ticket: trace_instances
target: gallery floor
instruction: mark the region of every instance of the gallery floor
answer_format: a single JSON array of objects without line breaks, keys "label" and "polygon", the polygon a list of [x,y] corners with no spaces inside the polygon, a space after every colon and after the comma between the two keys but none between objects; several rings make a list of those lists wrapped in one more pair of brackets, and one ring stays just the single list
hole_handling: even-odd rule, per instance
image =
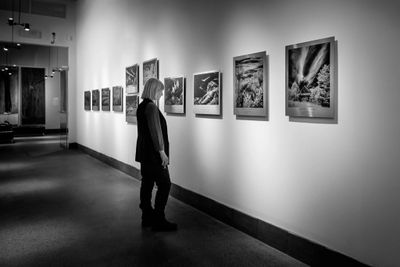
[{"label": "gallery floor", "polygon": [[139,181],[77,150],[64,150],[59,146],[59,136],[40,136],[27,138],[16,138],[14,144],[0,144],[0,266],[304,266],[302,263],[231,227],[226,225],[171,197],[167,209],[168,217],[179,224],[179,231],[170,233],[155,233],[148,229],[142,229],[140,225],[139,198]]}]

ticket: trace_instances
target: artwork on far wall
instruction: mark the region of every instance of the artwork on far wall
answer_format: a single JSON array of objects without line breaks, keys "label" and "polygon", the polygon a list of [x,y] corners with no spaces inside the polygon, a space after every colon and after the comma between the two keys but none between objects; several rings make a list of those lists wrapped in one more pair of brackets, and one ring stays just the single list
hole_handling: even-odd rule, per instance
[{"label": "artwork on far wall", "polygon": [[100,94],[98,89],[94,90],[92,90],[92,110],[95,111],[99,111],[100,101]]},{"label": "artwork on far wall", "polygon": [[91,92],[89,91],[85,91],[84,94],[84,109],[87,110],[91,110]]},{"label": "artwork on far wall", "polygon": [[156,58],[143,62],[143,86],[149,78],[157,78],[158,80],[158,62],[157,58]]},{"label": "artwork on far wall", "polygon": [[67,86],[68,82],[68,78],[67,71],[65,70],[63,70],[59,72],[60,76],[60,113],[67,113],[68,109],[68,90]]},{"label": "artwork on far wall", "polygon": [[8,70],[9,71],[4,71],[6,66],[2,66],[2,70],[0,73],[0,114],[19,114],[19,95],[20,91],[19,82],[19,68],[17,67],[7,66]]},{"label": "artwork on far wall", "polygon": [[253,116],[267,116],[267,87],[268,83],[267,76],[267,72],[266,51],[256,53],[235,57],[233,59],[233,69],[234,75],[233,79],[234,89],[234,115]]},{"label": "artwork on far wall", "polygon": [[137,64],[134,65],[126,68],[126,93],[129,94],[134,94],[139,92],[139,65]]},{"label": "artwork on far wall", "polygon": [[127,95],[126,98],[126,121],[129,123],[136,123],[137,121],[137,119],[136,114],[139,103],[139,96],[137,95]]},{"label": "artwork on far wall", "polygon": [[307,117],[330,118],[334,118],[335,96],[334,76],[335,77],[334,37],[333,37],[313,41],[286,46],[286,115],[293,117]]},{"label": "artwork on far wall", "polygon": [[44,77],[45,69],[43,68],[27,68],[23,67],[21,70],[21,124],[26,125],[44,125],[46,122],[46,108],[45,85],[45,81]]},{"label": "artwork on far wall", "polygon": [[207,71],[209,72],[195,73],[193,79],[194,83],[194,114],[217,115],[221,115],[221,73],[218,71]]},{"label": "artwork on far wall", "polygon": [[164,79],[165,90],[164,97],[164,111],[167,113],[174,113],[181,114],[185,113],[185,80],[183,76],[177,77],[168,77]]},{"label": "artwork on far wall", "polygon": [[122,86],[114,86],[113,89],[113,111],[122,112],[123,110],[123,90]]},{"label": "artwork on far wall", "polygon": [[103,88],[102,91],[102,111],[110,111],[110,89],[108,88]]}]

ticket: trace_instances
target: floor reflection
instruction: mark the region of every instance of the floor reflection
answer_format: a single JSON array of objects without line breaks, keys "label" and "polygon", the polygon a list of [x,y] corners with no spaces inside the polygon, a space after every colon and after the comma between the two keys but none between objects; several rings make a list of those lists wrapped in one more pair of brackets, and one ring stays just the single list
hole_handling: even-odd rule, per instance
[{"label": "floor reflection", "polygon": [[60,185],[59,181],[47,180],[26,180],[22,181],[9,181],[5,183],[1,183],[0,190],[0,197],[3,195],[20,195],[28,193],[40,193],[44,191],[54,190],[60,186]]}]

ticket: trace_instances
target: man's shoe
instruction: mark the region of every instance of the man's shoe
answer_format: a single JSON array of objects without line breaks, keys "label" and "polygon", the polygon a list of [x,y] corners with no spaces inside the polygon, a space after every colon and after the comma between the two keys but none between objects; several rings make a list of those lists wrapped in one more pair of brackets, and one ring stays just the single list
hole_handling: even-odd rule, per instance
[{"label": "man's shoe", "polygon": [[169,222],[165,219],[164,219],[160,221],[155,221],[153,225],[152,226],[152,231],[160,232],[164,232],[177,231],[177,227],[178,228],[176,223],[173,223]]}]

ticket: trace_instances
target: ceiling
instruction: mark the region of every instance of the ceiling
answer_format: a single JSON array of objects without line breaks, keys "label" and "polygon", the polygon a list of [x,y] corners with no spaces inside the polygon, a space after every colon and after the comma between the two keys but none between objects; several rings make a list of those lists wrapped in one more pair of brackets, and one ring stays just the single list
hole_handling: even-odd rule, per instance
[{"label": "ceiling", "polygon": [[76,2],[76,0],[16,0],[0,0],[0,10],[6,10],[10,11],[14,10],[16,16],[20,9],[21,12],[31,14],[61,18],[66,18],[67,14],[67,7],[68,3]]}]

